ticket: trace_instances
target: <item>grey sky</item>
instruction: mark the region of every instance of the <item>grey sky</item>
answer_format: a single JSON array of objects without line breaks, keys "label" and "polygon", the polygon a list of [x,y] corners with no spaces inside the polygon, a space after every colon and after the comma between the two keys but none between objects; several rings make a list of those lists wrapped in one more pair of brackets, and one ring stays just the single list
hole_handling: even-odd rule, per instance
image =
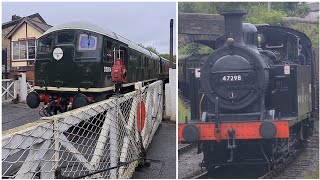
[{"label": "grey sky", "polygon": [[[2,5],[2,22],[7,22],[11,20],[11,16],[14,14],[21,16],[27,16],[38,12],[44,19],[47,23],[54,26],[60,24],[71,21],[77,21],[82,20],[91,22],[107,28],[123,36],[136,43],[140,43],[146,46],[153,46],[161,53],[169,53],[169,25],[170,19],[173,19],[176,24],[176,2],[141,2],[137,3],[121,2],[117,3],[113,2],[70,2],[66,3],[60,2],[29,2],[25,3],[17,2],[4,2]],[[175,53],[175,40],[174,42],[174,55]]]}]

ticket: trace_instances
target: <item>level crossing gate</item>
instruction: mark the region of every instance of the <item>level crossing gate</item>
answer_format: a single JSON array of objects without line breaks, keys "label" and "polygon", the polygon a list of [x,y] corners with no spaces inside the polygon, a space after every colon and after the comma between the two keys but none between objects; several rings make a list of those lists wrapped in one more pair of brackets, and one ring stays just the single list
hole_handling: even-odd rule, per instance
[{"label": "level crossing gate", "polygon": [[64,113],[49,117],[44,117],[35,122],[11,129],[2,133],[2,178],[22,178],[26,179],[35,178],[43,178],[47,179],[54,178],[130,178],[132,175],[137,165],[143,161],[144,150],[147,149],[162,119],[163,109],[163,98],[162,81],[158,81],[143,87],[138,83],[135,91],[121,95]]}]

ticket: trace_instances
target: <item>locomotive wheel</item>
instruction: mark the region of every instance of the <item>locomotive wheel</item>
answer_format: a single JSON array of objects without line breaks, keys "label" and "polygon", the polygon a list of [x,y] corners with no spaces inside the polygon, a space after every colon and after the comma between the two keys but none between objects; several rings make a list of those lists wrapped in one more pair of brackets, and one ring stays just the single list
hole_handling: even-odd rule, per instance
[{"label": "locomotive wheel", "polygon": [[27,103],[28,106],[33,109],[38,107],[40,104],[40,99],[38,93],[35,91],[33,91],[28,94],[26,99]]}]

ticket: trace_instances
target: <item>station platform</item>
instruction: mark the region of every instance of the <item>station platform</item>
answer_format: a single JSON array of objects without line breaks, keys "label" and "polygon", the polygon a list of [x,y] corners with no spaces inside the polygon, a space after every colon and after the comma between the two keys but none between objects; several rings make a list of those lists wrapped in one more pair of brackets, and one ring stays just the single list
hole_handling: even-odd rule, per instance
[{"label": "station platform", "polygon": [[135,171],[132,177],[134,179],[176,179],[176,124],[171,122],[163,121],[159,126],[147,151],[147,158],[153,159],[151,161],[150,167],[143,167]]}]

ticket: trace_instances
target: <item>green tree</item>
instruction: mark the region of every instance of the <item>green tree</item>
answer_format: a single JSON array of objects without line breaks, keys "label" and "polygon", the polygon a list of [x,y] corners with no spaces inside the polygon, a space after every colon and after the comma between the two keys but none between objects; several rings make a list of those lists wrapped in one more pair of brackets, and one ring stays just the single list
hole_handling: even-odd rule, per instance
[{"label": "green tree", "polygon": [[[164,54],[160,54],[159,56],[163,57],[169,60],[170,60],[170,54],[166,54],[168,53]],[[176,62],[176,55],[173,55],[173,62]]]},{"label": "green tree", "polygon": [[[180,12],[187,13],[205,13],[214,14],[223,12],[227,11],[238,10],[242,10],[248,13],[250,9],[258,8],[261,9],[260,7],[265,7],[263,8],[268,9],[268,3],[266,2],[182,2],[177,6],[179,7],[178,11]],[[308,6],[304,3],[294,2],[273,2],[271,3],[270,4],[270,10],[274,11],[279,11],[286,12],[285,14],[288,16],[296,17],[294,16],[302,17],[306,16],[308,14],[309,10]]]},{"label": "green tree", "polygon": [[146,48],[146,49],[156,54],[160,54],[159,53],[156,48],[151,46],[144,47]]},{"label": "green tree", "polygon": [[275,25],[284,21],[284,17],[287,15],[282,11],[278,10],[273,10],[272,8],[269,12],[268,10],[263,4],[259,4],[259,5],[249,7],[248,9],[248,13],[245,20],[247,22],[255,24],[264,24],[264,23],[268,24]]},{"label": "green tree", "polygon": [[[301,24],[292,24],[291,27],[292,28],[301,32],[305,33],[310,39],[311,40],[314,47],[319,47],[319,24],[313,25],[305,25],[301,26]],[[319,18],[318,21],[319,23]]]},{"label": "green tree", "polygon": [[271,9],[279,10],[281,11],[285,11],[287,15],[287,16],[292,17],[303,17],[307,15],[309,11],[310,10],[306,4],[307,3],[303,3],[299,4],[298,2],[273,2],[275,3],[271,3]]},{"label": "green tree", "polygon": [[209,54],[214,50],[209,47],[201,44],[195,43],[192,43],[179,47],[178,52],[179,50],[179,54]]}]

